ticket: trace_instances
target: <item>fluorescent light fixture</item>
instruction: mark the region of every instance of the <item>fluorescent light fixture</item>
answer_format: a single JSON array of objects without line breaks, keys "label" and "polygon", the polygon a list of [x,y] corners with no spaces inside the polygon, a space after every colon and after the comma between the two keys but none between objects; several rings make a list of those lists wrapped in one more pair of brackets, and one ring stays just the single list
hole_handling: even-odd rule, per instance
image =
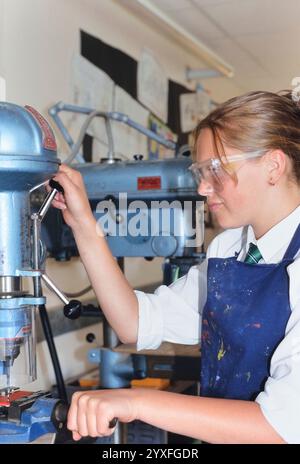
[{"label": "fluorescent light fixture", "polygon": [[[227,77],[233,77],[234,73],[233,67],[227,63],[192,34],[169,17],[166,13],[161,10],[149,0],[123,0],[117,1],[118,5],[123,6],[130,10],[140,18],[145,20],[149,24],[151,21],[180,45],[190,53],[195,55],[208,65],[211,69],[207,70],[203,70],[205,75],[209,71],[213,71],[217,72],[215,75]],[[213,76],[205,76],[209,78]]]}]

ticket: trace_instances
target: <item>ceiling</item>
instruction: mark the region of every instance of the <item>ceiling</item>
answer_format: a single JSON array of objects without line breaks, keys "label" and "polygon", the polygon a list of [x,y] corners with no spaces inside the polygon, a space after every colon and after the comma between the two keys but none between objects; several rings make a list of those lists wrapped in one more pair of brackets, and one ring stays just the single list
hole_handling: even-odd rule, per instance
[{"label": "ceiling", "polygon": [[[264,90],[277,91],[291,87],[291,82],[293,78],[300,75],[300,29],[299,25],[300,13],[300,0],[151,0],[151,2],[181,26],[191,33],[226,61],[234,67],[235,74],[231,81],[232,91],[237,94],[252,90]],[[202,80],[204,86],[209,83]],[[218,78],[223,81],[228,78]]]}]

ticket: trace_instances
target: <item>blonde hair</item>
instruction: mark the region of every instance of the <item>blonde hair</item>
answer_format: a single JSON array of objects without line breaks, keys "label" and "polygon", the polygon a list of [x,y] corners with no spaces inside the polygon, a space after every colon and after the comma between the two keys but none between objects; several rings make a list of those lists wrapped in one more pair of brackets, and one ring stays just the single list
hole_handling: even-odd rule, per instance
[{"label": "blonde hair", "polygon": [[258,151],[266,152],[272,149],[280,149],[292,160],[293,177],[300,184],[300,108],[294,100],[290,91],[284,91],[277,94],[272,92],[256,91],[232,98],[219,106],[199,123],[194,131],[195,146],[201,129],[208,128],[212,131],[214,143],[217,154],[221,157],[220,148],[224,153],[223,144],[245,152]]}]

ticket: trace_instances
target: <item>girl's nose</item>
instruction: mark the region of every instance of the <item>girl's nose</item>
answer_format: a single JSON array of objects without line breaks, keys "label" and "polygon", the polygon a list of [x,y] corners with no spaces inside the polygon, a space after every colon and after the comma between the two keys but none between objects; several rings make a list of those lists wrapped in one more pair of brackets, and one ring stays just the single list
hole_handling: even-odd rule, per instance
[{"label": "girl's nose", "polygon": [[198,193],[202,196],[208,196],[212,194],[213,194],[214,190],[212,185],[207,181],[202,179],[199,184],[198,189]]}]

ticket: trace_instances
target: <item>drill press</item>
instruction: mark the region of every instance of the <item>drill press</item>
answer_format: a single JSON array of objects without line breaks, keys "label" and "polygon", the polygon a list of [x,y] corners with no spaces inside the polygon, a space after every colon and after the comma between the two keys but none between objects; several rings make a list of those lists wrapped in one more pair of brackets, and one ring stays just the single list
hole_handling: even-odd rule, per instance
[{"label": "drill press", "polygon": [[[35,186],[43,183],[56,174],[60,162],[57,157],[55,138],[50,127],[44,118],[33,108],[28,106],[24,107],[9,103],[0,103],[0,216],[1,220],[0,247],[0,425],[0,443],[14,443],[31,441],[48,431],[55,431],[51,417],[58,400],[43,394],[26,392],[16,394],[19,385],[28,384],[36,379],[35,326],[35,310],[45,303],[41,287],[42,268],[45,252],[40,237],[40,224],[57,190],[50,192],[42,207],[38,213],[32,213],[30,203],[30,193]],[[27,291],[28,285],[24,285],[27,278],[33,281],[32,292]]]}]

